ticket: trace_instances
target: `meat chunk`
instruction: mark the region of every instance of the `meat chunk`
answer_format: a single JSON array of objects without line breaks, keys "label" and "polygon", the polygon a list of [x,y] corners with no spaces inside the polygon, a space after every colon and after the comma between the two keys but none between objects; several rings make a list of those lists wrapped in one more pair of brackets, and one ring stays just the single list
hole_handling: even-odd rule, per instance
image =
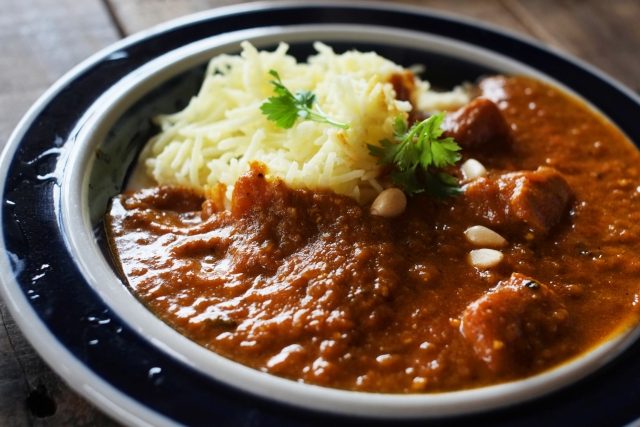
[{"label": "meat chunk", "polygon": [[442,126],[445,136],[451,137],[465,150],[488,152],[502,151],[510,149],[512,143],[510,128],[496,104],[487,98],[477,98],[469,104],[446,116]]},{"label": "meat chunk", "polygon": [[504,174],[496,178],[478,178],[465,186],[465,198],[471,213],[481,218],[486,225],[498,228],[505,227],[527,229],[537,235],[545,235],[554,226],[560,222],[568,206],[572,193],[569,186],[561,174],[554,168],[541,166],[535,171],[523,171]]},{"label": "meat chunk", "polygon": [[553,345],[568,317],[568,313],[559,296],[546,286],[530,278],[515,272],[509,280],[501,282],[492,290],[468,306],[462,315],[461,332],[473,347],[476,354],[494,371],[517,371],[529,367],[541,358],[553,357]]}]

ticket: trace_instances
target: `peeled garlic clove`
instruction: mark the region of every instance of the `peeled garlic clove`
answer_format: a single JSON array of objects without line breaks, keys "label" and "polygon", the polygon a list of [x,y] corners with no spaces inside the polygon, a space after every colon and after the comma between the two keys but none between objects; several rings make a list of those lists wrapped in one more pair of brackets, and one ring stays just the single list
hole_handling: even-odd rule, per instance
[{"label": "peeled garlic clove", "polygon": [[484,269],[493,267],[499,264],[505,256],[499,251],[485,248],[486,249],[482,249],[472,250],[469,254],[469,262],[473,267],[482,268]]},{"label": "peeled garlic clove", "polygon": [[464,233],[468,241],[473,244],[477,246],[488,247],[503,247],[507,245],[507,241],[501,235],[486,227],[482,226],[473,226],[468,228]]},{"label": "peeled garlic clove", "polygon": [[465,179],[470,180],[486,176],[487,172],[484,166],[478,161],[474,159],[469,159],[460,167],[465,178]]},{"label": "peeled garlic clove", "polygon": [[403,213],[406,208],[407,200],[404,192],[397,188],[390,188],[381,192],[374,201],[371,206],[370,211],[372,214],[388,218],[396,217]]}]

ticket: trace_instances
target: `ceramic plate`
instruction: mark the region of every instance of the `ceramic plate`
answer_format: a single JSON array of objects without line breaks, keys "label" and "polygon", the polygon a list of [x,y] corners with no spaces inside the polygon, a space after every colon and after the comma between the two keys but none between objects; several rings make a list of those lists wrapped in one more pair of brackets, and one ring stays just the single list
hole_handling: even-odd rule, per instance
[{"label": "ceramic plate", "polygon": [[490,388],[471,392],[475,404],[457,407],[455,401],[438,395],[430,399],[412,396],[413,404],[393,404],[379,395],[364,395],[335,400],[319,387],[301,400],[291,394],[291,382],[239,367],[200,348],[161,323],[135,300],[113,271],[99,224],[109,198],[120,191],[141,145],[155,130],[147,118],[183,108],[200,84],[207,58],[220,52],[239,52],[239,41],[247,39],[266,49],[285,39],[291,46],[291,52],[303,61],[311,52],[311,42],[316,38],[334,46],[338,52],[346,49],[373,50],[402,65],[425,64],[425,79],[444,88],[494,72],[529,74],[550,81],[580,96],[619,126],[634,141],[640,141],[640,130],[635,124],[640,112],[640,100],[628,90],[588,65],[554,52],[534,42],[463,19],[419,9],[376,4],[304,3],[255,4],[214,10],[181,19],[128,38],[86,60],[60,80],[31,109],[12,136],[2,158],[0,173],[4,178],[0,264],[2,295],[23,332],[43,357],[71,386],[113,417],[129,425],[313,426],[336,425],[492,425],[627,425],[640,417],[636,394],[640,387],[640,345],[632,334],[611,348],[590,355],[586,378],[569,377],[569,385],[555,377],[530,381],[536,392],[523,397],[517,388]]}]

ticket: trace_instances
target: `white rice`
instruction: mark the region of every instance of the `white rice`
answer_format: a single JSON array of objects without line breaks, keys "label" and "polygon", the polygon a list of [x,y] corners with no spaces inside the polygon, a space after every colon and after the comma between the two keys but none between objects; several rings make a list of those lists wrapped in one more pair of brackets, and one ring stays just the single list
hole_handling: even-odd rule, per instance
[{"label": "white rice", "polygon": [[[265,162],[269,172],[267,178],[279,177],[291,188],[326,188],[355,198],[363,204],[371,201],[383,188],[376,180],[381,170],[376,164],[377,159],[370,156],[367,144],[377,144],[383,138],[392,138],[394,119],[399,114],[406,118],[412,107],[409,102],[396,100],[392,85],[386,81],[392,74],[405,71],[402,67],[374,53],[351,51],[338,55],[328,46],[318,42],[313,45],[319,54],[309,58],[308,63],[299,63],[287,54],[288,46],[282,42],[274,52],[258,51],[249,42],[243,42],[240,56],[221,55],[211,60],[200,92],[183,111],[155,118],[163,131],[149,141],[141,156],[148,174],[160,184],[176,184],[201,189],[221,183],[227,186],[226,198],[230,201],[234,184],[240,175],[248,170],[249,161]],[[274,93],[269,70],[277,71],[286,87],[293,93],[301,89],[313,91],[322,110],[332,119],[349,125],[348,130],[299,118],[291,129],[280,129],[261,112],[260,107]],[[443,94],[430,91],[428,83],[416,80],[418,109],[430,111],[456,108],[469,102],[469,95],[462,88]]]}]

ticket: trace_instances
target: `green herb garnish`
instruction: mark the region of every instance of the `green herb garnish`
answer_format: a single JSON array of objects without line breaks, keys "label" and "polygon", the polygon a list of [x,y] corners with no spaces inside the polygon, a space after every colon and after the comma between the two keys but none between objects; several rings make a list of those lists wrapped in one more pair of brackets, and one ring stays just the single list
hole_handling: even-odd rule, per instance
[{"label": "green herb garnish", "polygon": [[[349,128],[349,125],[337,122],[328,117],[320,108],[317,102],[316,96],[313,92],[305,90],[298,90],[294,95],[285,87],[280,78],[278,73],[274,69],[268,72],[277,79],[269,81],[274,87],[274,91],[278,96],[269,97],[267,102],[263,103],[260,108],[263,114],[267,115],[267,119],[275,122],[276,127],[280,127],[287,129],[292,127],[298,117],[322,123],[327,123],[345,130]],[[315,106],[316,110],[311,108]]]},{"label": "green herb garnish", "polygon": [[434,168],[441,168],[454,164],[460,160],[459,147],[452,138],[441,138],[443,133],[441,126],[446,113],[442,112],[414,125],[409,130],[401,115],[397,116],[394,125],[394,140],[399,143],[393,143],[387,139],[380,141],[381,146],[368,145],[370,155],[380,158],[377,164],[394,164],[399,170],[392,173],[391,177],[394,183],[403,187],[408,196],[425,191],[441,200],[449,196],[456,196],[462,192],[454,176],[446,173],[434,171]]}]

